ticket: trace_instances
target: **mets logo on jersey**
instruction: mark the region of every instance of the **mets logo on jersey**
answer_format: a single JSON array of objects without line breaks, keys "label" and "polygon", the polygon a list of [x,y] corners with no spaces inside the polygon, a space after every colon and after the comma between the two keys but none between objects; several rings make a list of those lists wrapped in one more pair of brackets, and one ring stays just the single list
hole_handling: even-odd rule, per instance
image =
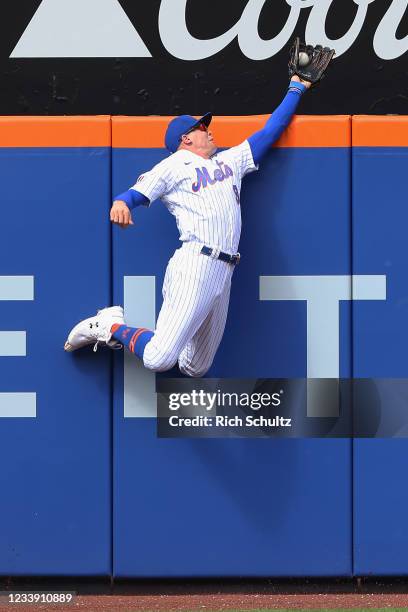
[{"label": "mets logo on jersey", "polygon": [[192,183],[192,188],[193,192],[198,192],[201,188],[201,187],[205,188],[209,185],[212,185],[218,182],[221,182],[228,178],[233,176],[233,172],[231,168],[227,165],[222,162],[217,161],[218,168],[214,172],[213,178],[212,179],[209,172],[206,167],[199,168],[195,168],[197,175],[197,181]]}]

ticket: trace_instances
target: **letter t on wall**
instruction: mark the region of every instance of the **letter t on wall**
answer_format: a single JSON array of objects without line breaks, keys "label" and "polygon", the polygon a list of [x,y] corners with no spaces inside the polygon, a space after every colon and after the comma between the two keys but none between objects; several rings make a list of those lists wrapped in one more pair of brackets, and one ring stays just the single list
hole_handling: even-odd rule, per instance
[{"label": "letter t on wall", "polygon": [[338,401],[339,355],[339,301],[344,300],[386,300],[386,277],[382,275],[335,275],[323,276],[260,276],[260,300],[301,300],[307,302],[307,376],[308,380],[307,391],[307,416],[331,417],[339,415]]}]

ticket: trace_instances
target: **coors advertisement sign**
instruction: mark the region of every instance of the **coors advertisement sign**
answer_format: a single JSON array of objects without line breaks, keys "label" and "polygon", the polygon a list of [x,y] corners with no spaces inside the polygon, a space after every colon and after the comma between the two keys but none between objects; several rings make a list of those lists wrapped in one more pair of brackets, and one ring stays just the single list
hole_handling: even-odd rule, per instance
[{"label": "coors advertisement sign", "polygon": [[270,113],[281,99],[287,84],[288,50],[296,35],[308,43],[334,47],[337,55],[323,84],[302,101],[300,113],[327,114],[405,114],[408,110],[408,68],[406,57],[408,46],[407,0],[214,0],[21,0],[4,3],[0,39],[2,82],[0,101],[0,114],[118,114],[145,115],[202,114],[208,111],[224,115]]}]

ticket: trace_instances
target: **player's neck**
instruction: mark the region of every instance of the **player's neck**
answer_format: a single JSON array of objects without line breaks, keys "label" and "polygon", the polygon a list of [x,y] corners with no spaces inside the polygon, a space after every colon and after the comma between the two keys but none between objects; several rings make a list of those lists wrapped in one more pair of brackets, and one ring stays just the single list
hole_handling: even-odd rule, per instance
[{"label": "player's neck", "polygon": [[193,147],[181,145],[178,150],[184,150],[192,153],[201,157],[205,159],[209,159],[213,155],[213,151],[209,152],[210,151],[204,151],[200,149]]}]

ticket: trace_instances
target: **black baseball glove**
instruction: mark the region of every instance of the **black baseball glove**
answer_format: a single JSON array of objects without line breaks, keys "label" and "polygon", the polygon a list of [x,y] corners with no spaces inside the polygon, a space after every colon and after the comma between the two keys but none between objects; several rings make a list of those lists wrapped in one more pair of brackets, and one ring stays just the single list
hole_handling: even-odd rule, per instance
[{"label": "black baseball glove", "polygon": [[[315,85],[322,79],[327,68],[332,59],[335,54],[335,50],[327,47],[324,48],[320,45],[313,46],[302,43],[298,37],[294,41],[290,52],[289,69],[289,76],[291,79],[295,73],[301,79],[310,82]],[[300,53],[309,55],[309,62],[304,65],[300,65],[305,56],[301,56],[301,60],[298,59]]]}]

